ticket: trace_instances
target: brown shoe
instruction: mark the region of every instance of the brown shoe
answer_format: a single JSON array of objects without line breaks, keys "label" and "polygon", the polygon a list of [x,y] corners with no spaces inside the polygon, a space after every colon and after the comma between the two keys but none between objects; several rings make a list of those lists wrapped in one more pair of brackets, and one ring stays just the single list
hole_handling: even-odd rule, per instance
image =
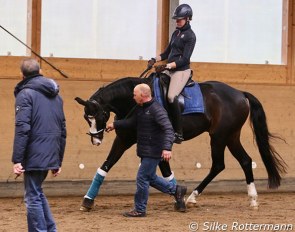
[{"label": "brown shoe", "polygon": [[82,205],[81,203],[80,211],[87,212],[88,212],[93,208],[94,204],[94,200],[92,199],[87,198],[83,198]]},{"label": "brown shoe", "polygon": [[175,201],[175,207],[174,205],[175,210],[176,210],[180,212],[185,212],[186,210],[185,199],[185,195],[187,191],[187,187],[186,186],[182,186],[178,185],[177,184],[175,193],[174,195],[175,199],[176,203]]},{"label": "brown shoe", "polygon": [[138,212],[135,210],[131,210],[133,211],[123,213],[123,216],[128,217],[145,217],[146,215],[146,213],[144,212]]}]

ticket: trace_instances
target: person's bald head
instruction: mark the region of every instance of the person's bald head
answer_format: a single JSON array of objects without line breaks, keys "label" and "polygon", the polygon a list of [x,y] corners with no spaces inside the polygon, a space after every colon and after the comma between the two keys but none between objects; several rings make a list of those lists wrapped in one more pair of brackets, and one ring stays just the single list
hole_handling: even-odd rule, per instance
[{"label": "person's bald head", "polygon": [[146,84],[140,84],[135,87],[133,92],[134,94],[134,99],[137,103],[138,104],[142,105],[142,103],[149,101],[152,99],[151,95],[151,91],[150,87]]},{"label": "person's bald head", "polygon": [[23,60],[22,60],[20,68],[21,71],[23,76],[26,77],[32,76],[40,74],[40,66],[38,62],[35,59],[31,58],[27,58]]}]

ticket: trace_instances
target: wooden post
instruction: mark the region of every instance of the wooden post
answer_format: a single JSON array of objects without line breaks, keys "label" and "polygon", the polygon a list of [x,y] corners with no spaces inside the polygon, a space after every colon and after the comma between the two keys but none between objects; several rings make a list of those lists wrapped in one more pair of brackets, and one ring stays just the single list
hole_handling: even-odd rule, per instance
[{"label": "wooden post", "polygon": [[169,0],[158,0],[157,5],[157,38],[156,51],[156,55],[158,55],[162,52],[163,52],[169,42]]},{"label": "wooden post", "polygon": [[292,1],[294,0],[283,0],[282,5],[283,3],[282,10],[282,40],[281,47],[282,51],[281,54],[281,58],[282,64],[286,65],[287,66],[287,70],[286,83],[291,83],[292,75],[292,61],[293,57],[292,52],[292,44],[293,30],[292,21],[293,23],[292,14],[293,16],[292,7]]},{"label": "wooden post", "polygon": [[287,84],[294,84],[295,82],[295,35],[295,16],[294,18],[295,10],[295,0],[289,0],[289,5],[288,3],[289,9],[289,19],[288,23],[289,27],[288,32],[289,32],[288,41],[289,42],[288,47],[288,53],[289,51],[288,60],[288,69]]},{"label": "wooden post", "polygon": [[[36,52],[38,54],[40,54],[41,48],[41,16],[42,4],[42,0],[28,0],[27,17],[27,45],[32,48],[32,50]],[[28,49],[27,50],[27,56],[31,56],[37,59],[40,63],[40,59],[36,56]]]}]

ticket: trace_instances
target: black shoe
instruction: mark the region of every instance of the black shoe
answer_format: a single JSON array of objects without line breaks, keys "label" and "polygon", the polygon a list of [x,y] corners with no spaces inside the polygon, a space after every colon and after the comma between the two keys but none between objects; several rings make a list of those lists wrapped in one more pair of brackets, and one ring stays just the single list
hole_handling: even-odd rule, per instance
[{"label": "black shoe", "polygon": [[138,212],[135,210],[131,210],[133,211],[123,213],[123,216],[128,217],[145,217],[146,215],[146,213],[144,212]]},{"label": "black shoe", "polygon": [[94,204],[94,200],[92,199],[87,198],[83,198],[82,205],[81,203],[80,211],[87,212],[88,212],[93,208]]},{"label": "black shoe", "polygon": [[181,142],[184,141],[184,139],[182,135],[177,133],[175,133],[174,142],[174,143],[179,144],[183,143]]},{"label": "black shoe", "polygon": [[176,189],[174,196],[176,201],[175,204],[175,208],[174,206],[175,210],[176,210],[180,212],[185,212],[186,210],[185,199],[185,195],[187,191],[187,187],[186,186],[182,186],[178,185],[177,184]]}]

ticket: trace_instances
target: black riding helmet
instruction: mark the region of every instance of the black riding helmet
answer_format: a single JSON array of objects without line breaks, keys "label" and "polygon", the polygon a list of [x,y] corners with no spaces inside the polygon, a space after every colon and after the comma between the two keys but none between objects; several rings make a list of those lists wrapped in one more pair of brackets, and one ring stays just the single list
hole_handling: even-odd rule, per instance
[{"label": "black riding helmet", "polygon": [[189,20],[192,20],[193,12],[191,7],[187,4],[182,4],[178,6],[175,10],[173,14],[172,20],[173,19],[178,19],[189,18]]}]

